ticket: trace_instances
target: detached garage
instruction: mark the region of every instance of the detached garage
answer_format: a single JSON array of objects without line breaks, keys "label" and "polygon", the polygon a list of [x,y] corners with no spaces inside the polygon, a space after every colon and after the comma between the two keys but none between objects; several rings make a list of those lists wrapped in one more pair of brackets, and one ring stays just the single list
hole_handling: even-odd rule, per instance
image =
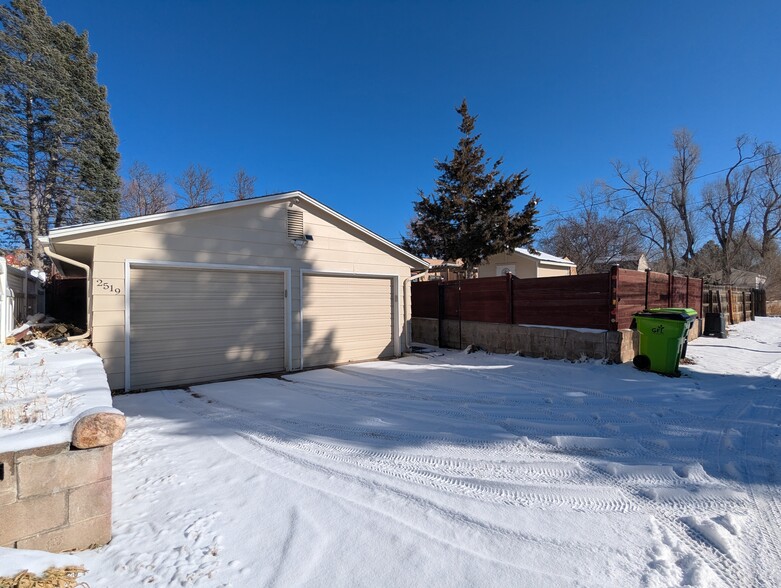
[{"label": "detached garage", "polygon": [[426,263],[300,192],[294,192],[146,216],[52,230],[44,243],[50,255],[66,275],[88,275],[88,321],[94,348],[102,355],[112,389],[141,390],[399,356],[405,349],[410,275],[427,267]]}]

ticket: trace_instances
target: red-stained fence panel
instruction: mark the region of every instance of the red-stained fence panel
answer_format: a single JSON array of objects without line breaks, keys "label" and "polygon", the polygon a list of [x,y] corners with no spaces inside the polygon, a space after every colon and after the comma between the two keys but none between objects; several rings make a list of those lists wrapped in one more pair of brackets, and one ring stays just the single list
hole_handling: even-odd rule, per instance
[{"label": "red-stained fence panel", "polygon": [[516,324],[526,324],[603,329],[610,328],[610,273],[541,278],[521,279],[513,278],[513,319]]}]

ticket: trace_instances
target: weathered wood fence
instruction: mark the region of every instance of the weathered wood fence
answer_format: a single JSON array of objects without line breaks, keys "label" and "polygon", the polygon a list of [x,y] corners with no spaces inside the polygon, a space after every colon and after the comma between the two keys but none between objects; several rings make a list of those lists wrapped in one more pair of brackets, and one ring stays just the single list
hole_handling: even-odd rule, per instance
[{"label": "weathered wood fence", "polygon": [[540,278],[520,279],[510,275],[497,277],[438,282],[412,283],[412,317],[512,324],[523,324],[614,330],[630,328],[633,314],[646,308],[663,307],[691,307],[702,315],[702,293],[703,283],[701,279],[651,272],[627,270],[614,267],[609,273]]},{"label": "weathered wood fence", "polygon": [[706,285],[703,294],[703,306],[705,312],[723,313],[727,316],[728,322],[732,324],[753,319],[757,316],[767,316],[766,306],[767,304],[766,291],[758,289],[743,289],[726,286]]},{"label": "weathered wood fence", "polygon": [[63,322],[70,323],[86,330],[87,286],[85,277],[62,277],[56,276],[46,284],[46,313]]}]

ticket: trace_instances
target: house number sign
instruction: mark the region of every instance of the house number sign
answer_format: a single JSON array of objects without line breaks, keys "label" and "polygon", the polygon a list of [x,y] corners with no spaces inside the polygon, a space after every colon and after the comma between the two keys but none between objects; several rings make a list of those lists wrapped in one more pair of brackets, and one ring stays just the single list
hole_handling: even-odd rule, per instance
[{"label": "house number sign", "polygon": [[107,282],[102,279],[96,279],[96,286],[108,292],[115,294],[119,294],[121,293],[120,289],[109,282]]}]

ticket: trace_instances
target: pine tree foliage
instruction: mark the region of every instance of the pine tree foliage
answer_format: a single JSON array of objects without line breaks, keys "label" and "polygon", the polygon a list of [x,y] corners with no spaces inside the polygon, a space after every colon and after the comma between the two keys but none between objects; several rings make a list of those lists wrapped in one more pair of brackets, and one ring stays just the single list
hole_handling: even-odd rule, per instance
[{"label": "pine tree foliage", "polygon": [[420,190],[420,200],[414,203],[415,218],[410,222],[408,236],[403,239],[402,246],[416,254],[453,261],[460,258],[468,269],[478,266],[489,256],[518,247],[529,245],[538,228],[535,224],[537,198],[532,196],[521,213],[511,211],[516,199],[529,194],[526,182],[528,175],[526,171],[503,176],[500,171],[502,158],[491,163],[480,143],[480,135],[474,132],[476,117],[469,114],[465,99],[456,110],[462,119],[459,128],[462,136],[450,160],[435,161],[435,168],[440,172],[433,195],[426,195]]},{"label": "pine tree foliage", "polygon": [[0,194],[0,205],[10,224],[10,239],[20,244],[30,253],[32,265],[43,266],[43,251],[37,237],[47,234],[49,228],[75,223],[116,219],[119,213],[118,141],[110,119],[105,88],[96,81],[96,55],[90,52],[86,33],[79,34],[67,23],[53,24],[39,0],[12,0],[10,4],[0,6]]}]

